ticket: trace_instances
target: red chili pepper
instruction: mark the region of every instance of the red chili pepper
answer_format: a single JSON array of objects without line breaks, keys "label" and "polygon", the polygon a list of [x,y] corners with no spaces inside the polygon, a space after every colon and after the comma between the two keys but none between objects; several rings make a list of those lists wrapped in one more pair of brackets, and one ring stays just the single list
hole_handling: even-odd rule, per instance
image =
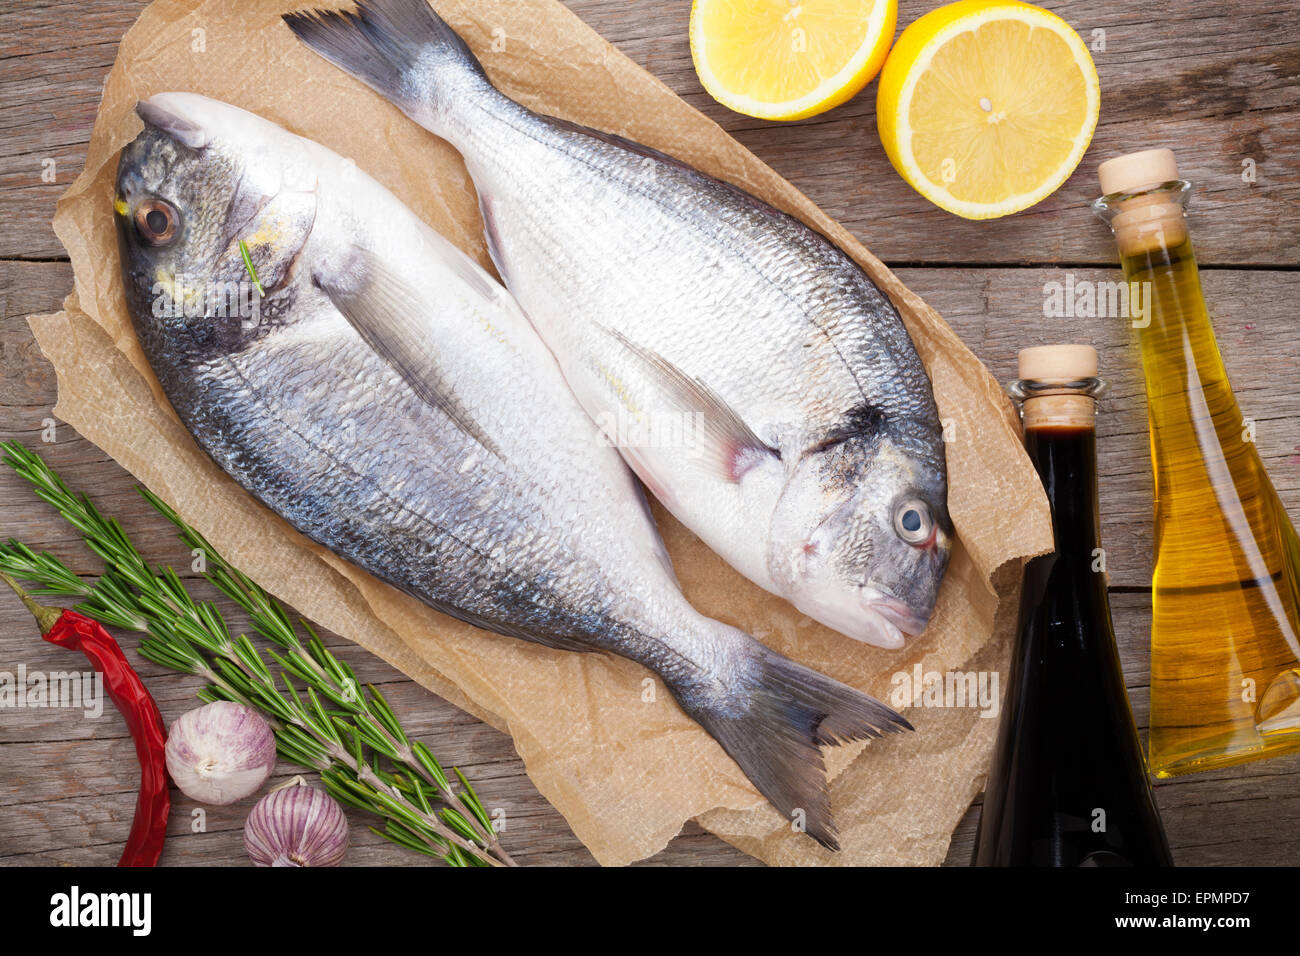
[{"label": "red chili pepper", "polygon": [[156,865],[164,843],[170,803],[165,757],[166,729],[156,703],[112,636],[97,622],[74,611],[37,605],[9,576],[0,573],[1,577],[17,592],[36,619],[45,640],[62,647],[83,652],[102,679],[110,697],[124,718],[134,740],[142,772],[141,783],[131,832],[118,865],[124,867]]}]

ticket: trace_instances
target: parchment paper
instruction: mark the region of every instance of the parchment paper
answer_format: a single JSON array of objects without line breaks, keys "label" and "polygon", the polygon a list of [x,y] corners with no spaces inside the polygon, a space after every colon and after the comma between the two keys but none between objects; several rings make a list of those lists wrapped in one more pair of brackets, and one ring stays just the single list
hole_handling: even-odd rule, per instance
[{"label": "parchment paper", "polygon": [[[122,294],[111,207],[117,153],[141,128],[131,109],[137,100],[164,90],[191,90],[245,107],[354,159],[438,230],[490,268],[470,178],[456,152],[296,41],[277,15],[303,5],[292,0],[156,0],[127,34],[107,82],[82,175],[61,200],[53,224],[75,267],[75,288],[60,314],[31,318],[34,334],[59,374],[57,414],[167,500],[243,570],[299,611],[384,658],[436,693],[511,735],[530,776],[602,864],[622,864],[655,854],[692,818],[766,862],[929,865],[942,861],[953,828],[980,786],[997,722],[970,708],[908,708],[916,733],[828,751],[834,810],[845,850],[825,852],[766,804],[722,750],[678,709],[666,692],[645,693],[646,671],[623,659],[558,652],[483,632],[437,614],[312,544],[245,494],[202,454],[167,405],[134,337]],[[886,700],[898,672],[1003,669],[1021,559],[1052,546],[1046,500],[1019,442],[1018,424],[998,385],[940,318],[846,232],[755,157],[553,0],[441,0],[435,7],[467,39],[501,89],[533,108],[626,136],[681,158],[802,218],[852,254],[899,306],[928,369],[949,431],[950,508],[959,539],[931,626],[899,652],[874,649],[830,632],[738,576],[661,510],[655,511],[688,597],[704,612],[745,629],[782,652]]]}]

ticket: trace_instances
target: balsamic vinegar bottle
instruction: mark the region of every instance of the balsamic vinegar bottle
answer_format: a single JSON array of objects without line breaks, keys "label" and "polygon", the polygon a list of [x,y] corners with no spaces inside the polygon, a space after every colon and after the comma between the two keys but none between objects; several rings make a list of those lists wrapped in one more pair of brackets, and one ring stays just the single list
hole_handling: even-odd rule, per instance
[{"label": "balsamic vinegar bottle", "polygon": [[1099,531],[1094,410],[1105,385],[1097,376],[1096,350],[1082,344],[1030,348],[1019,352],[1019,380],[1011,385],[1012,395],[1021,400],[1026,448],[1042,480],[1052,510],[1056,551],[1028,563],[1022,595],[1018,634],[975,846],[975,866],[1171,866],[1170,852],[1154,800],[1125,689],[1110,616]]}]

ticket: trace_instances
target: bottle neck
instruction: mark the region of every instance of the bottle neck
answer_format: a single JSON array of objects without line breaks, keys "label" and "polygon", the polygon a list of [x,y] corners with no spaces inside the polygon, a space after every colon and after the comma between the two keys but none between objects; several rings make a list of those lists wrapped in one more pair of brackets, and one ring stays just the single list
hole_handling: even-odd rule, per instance
[{"label": "bottle neck", "polygon": [[1190,195],[1191,183],[1184,180],[1175,180],[1130,193],[1116,193],[1101,197],[1093,202],[1093,210],[1110,225],[1122,256],[1127,258],[1148,255],[1155,251],[1174,249],[1189,242],[1186,218],[1186,206]]},{"label": "bottle neck", "polygon": [[1090,566],[1099,558],[1100,534],[1095,427],[1090,423],[1086,425],[1033,425],[1025,428],[1025,448],[1038,473],[1051,508],[1055,539],[1057,562]]},{"label": "bottle neck", "polygon": [[1057,564],[1082,562],[1091,567],[1100,546],[1095,419],[1097,401],[1108,389],[1107,383],[1098,377],[1068,382],[1051,382],[1023,379],[1008,385],[1009,394],[1020,401],[1026,450],[1038,473],[1051,507],[1056,543]]}]

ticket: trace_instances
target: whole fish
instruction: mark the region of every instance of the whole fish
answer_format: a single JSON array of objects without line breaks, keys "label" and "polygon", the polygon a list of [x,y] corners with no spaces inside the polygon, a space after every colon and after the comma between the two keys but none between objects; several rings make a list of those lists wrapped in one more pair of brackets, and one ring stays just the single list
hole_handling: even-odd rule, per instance
[{"label": "whole fish", "polygon": [[697,613],[684,598],[635,480],[577,403],[549,352],[505,289],[373,180],[329,150],[238,108],[193,94],[165,92],[136,106],[147,126],[120,156],[115,204],[127,300],[139,340],[173,407],[201,446],[230,476],[299,530],[360,567],[447,614],[489,630],[558,648],[608,651],[635,660],[658,674],[681,707],[722,745],[765,796],[783,813],[806,812],[808,833],[827,846],[836,845],[819,746],[908,727],[900,716],[871,698],[772,652],[745,633]]},{"label": "whole fish", "polygon": [[926,627],[952,547],[943,433],[927,375],[897,311],[857,264],[820,234],[755,198],[672,158],[627,140],[530,111],[496,90],[462,39],[421,0],[360,0],[357,11],[287,14],[286,23],[314,50],[384,95],[417,122],[459,148],[477,187],[492,256],[504,280],[561,364],[574,393],[654,494],[687,526],[747,577],[837,631],[880,646],[896,647]]}]

